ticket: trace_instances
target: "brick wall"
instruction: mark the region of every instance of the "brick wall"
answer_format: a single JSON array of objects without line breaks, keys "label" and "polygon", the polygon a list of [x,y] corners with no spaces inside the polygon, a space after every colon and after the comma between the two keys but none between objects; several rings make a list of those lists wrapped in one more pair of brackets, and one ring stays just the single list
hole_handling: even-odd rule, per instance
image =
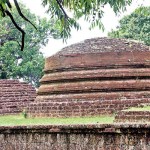
[{"label": "brick wall", "polygon": [[23,108],[24,108],[30,103],[34,101],[36,96],[36,92],[34,88],[30,85],[24,82],[20,82],[17,80],[0,80],[0,115],[9,114],[16,114],[22,112]]},{"label": "brick wall", "polygon": [[102,125],[96,124],[94,125],[63,125],[51,126],[53,125],[45,126],[26,126],[4,127],[0,127],[0,150],[24,150],[22,149],[35,150],[39,149],[42,150],[129,150],[133,149],[138,150],[150,150],[150,125],[146,124],[122,124],[124,125],[118,124],[104,124]]}]

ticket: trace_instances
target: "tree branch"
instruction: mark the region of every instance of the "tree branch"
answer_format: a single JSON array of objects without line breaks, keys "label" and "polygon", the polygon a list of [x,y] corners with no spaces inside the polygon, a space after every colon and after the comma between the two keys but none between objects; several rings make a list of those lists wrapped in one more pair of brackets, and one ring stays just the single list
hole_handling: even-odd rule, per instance
[{"label": "tree branch", "polygon": [[25,33],[23,29],[18,26],[10,12],[7,10],[5,10],[5,12],[10,18],[12,22],[15,26],[22,34],[22,40],[21,51],[23,51],[24,47]]},{"label": "tree branch", "polygon": [[21,10],[17,1],[18,0],[14,0],[15,5],[19,14],[22,18],[28,22],[37,30],[36,26],[29,20],[25,17],[21,11]]},{"label": "tree branch", "polygon": [[56,1],[63,13],[66,19],[67,18],[68,19],[69,18],[61,4],[59,0],[56,0]]},{"label": "tree branch", "polygon": [[11,4],[9,0],[6,0],[7,6],[11,9],[12,8]]}]

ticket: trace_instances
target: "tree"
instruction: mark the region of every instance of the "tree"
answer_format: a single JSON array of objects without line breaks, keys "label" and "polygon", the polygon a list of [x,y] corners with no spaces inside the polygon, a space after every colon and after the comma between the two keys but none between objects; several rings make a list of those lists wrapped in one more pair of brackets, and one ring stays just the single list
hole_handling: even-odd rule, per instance
[{"label": "tree", "polygon": [[17,12],[18,11],[14,8],[12,9],[12,13],[18,25],[23,28],[27,35],[25,39],[26,44],[24,48],[24,51],[20,51],[20,44],[19,40],[21,36],[19,32],[14,26],[10,19],[6,17],[0,20],[0,78],[22,78],[22,79],[31,83],[36,86],[38,86],[39,82],[40,77],[41,78],[43,66],[44,64],[44,58],[42,54],[39,50],[41,48],[47,44],[48,40],[51,36],[49,35],[57,36],[57,32],[52,27],[53,22],[51,18],[51,22],[46,20],[45,18],[41,19],[42,18],[37,17],[33,14],[27,9],[26,9],[24,5],[20,4],[23,13],[36,25],[37,31],[29,24],[22,19]]},{"label": "tree", "polygon": [[131,14],[124,17],[119,21],[120,24],[117,30],[112,30],[109,34],[108,32],[108,36],[115,38],[121,38],[132,39],[144,42],[145,44],[150,45],[150,7],[139,7],[132,13]]},{"label": "tree", "polygon": [[[61,38],[66,39],[70,37],[70,31],[72,27],[76,28],[77,30],[80,29],[80,25],[75,21],[84,16],[85,20],[91,23],[91,28],[95,26],[99,26],[99,28],[103,29],[103,26],[101,22],[101,18],[103,17],[104,10],[104,6],[108,4],[112,7],[115,13],[126,10],[126,6],[131,4],[132,0],[40,0],[43,2],[43,6],[48,6],[48,8],[47,12],[50,14],[51,18],[55,18],[55,25],[60,33]],[[19,27],[17,23],[16,25],[16,19],[14,19],[12,14],[11,11],[11,3],[7,0],[0,0],[0,16],[4,17],[8,15],[16,27],[22,34],[22,39],[21,50],[25,49],[24,48],[24,39],[25,33],[23,29]],[[36,29],[36,27],[26,16],[22,11],[17,1],[18,0],[14,0],[15,6],[20,16],[35,27]],[[66,10],[71,10],[73,14],[72,18],[67,15]]]}]

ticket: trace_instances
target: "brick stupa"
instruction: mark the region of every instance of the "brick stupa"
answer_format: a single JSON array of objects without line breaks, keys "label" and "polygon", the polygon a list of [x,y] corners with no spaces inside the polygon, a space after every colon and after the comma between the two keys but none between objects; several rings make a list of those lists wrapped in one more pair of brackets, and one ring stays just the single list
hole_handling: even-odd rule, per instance
[{"label": "brick stupa", "polygon": [[56,54],[46,59],[44,72],[45,74],[40,81],[41,85],[38,91],[38,95],[34,103],[31,104],[28,109],[29,116],[34,117],[49,117],[92,116],[96,116],[104,114],[112,114],[116,112],[127,108],[133,106],[137,106],[144,103],[145,104],[150,102],[150,48],[140,43],[125,40],[121,39],[99,38],[89,39],[83,42],[72,45],[63,49]]}]

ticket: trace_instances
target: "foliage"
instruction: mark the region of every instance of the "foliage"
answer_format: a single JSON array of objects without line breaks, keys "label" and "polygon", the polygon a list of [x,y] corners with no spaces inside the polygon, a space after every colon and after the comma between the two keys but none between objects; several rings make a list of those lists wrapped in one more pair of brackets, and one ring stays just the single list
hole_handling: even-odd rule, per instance
[{"label": "foliage", "polygon": [[[77,30],[81,28],[80,27],[78,23],[76,21],[82,17],[84,17],[85,20],[90,23],[90,29],[96,26],[103,30],[104,29],[101,19],[103,17],[104,11],[104,6],[108,4],[112,7],[115,13],[117,13],[125,10],[127,5],[131,4],[132,0],[89,0],[42,0],[44,6],[48,6],[48,10],[47,11],[51,16],[52,17],[56,18],[56,24],[60,23],[59,24],[59,27],[62,39],[63,38],[68,38],[70,37],[70,33],[71,27],[73,27],[77,29]],[[68,16],[67,11],[71,11],[72,13],[72,18]]]},{"label": "foliage", "polygon": [[[126,10],[126,6],[131,4],[132,0],[42,0],[43,7],[44,6],[48,6],[48,8],[47,12],[50,14],[51,18],[55,18],[55,26],[59,32],[60,33],[60,37],[64,39],[65,40],[70,37],[70,32],[72,27],[76,28],[77,30],[81,28],[77,22],[78,19],[84,16],[84,19],[91,24],[90,28],[92,28],[95,26],[99,26],[100,29],[104,29],[101,19],[103,16],[104,10],[104,6],[108,4],[109,5],[111,6],[115,13]],[[13,16],[11,16],[11,5],[9,1],[10,0],[0,0],[0,15],[1,17],[5,17],[7,15],[10,17],[14,24],[15,24],[16,19],[13,20]],[[17,0],[14,0],[15,5],[18,11],[19,15],[21,15],[24,19],[30,23],[35,27],[33,23],[26,17],[25,17],[24,13],[21,13],[22,10],[19,7]],[[24,39],[23,41],[24,34],[24,30],[21,29],[23,28],[18,28],[17,23],[16,26],[18,29],[22,34],[22,45],[21,49],[23,50],[24,44]],[[71,18],[66,12],[68,12],[67,11],[71,11],[73,15]]]},{"label": "foliage", "polygon": [[116,38],[123,38],[132,39],[144,42],[145,44],[150,45],[150,7],[139,7],[132,13],[131,14],[124,17],[120,20],[120,25],[117,30],[112,30],[109,34],[108,32],[108,36]]},{"label": "foliage", "polygon": [[37,17],[22,5],[20,5],[23,12],[36,26],[38,30],[37,32],[30,24],[29,24],[22,19],[18,14],[16,8],[12,9],[12,13],[18,24],[20,26],[27,32],[27,35],[25,39],[26,44],[24,48],[24,51],[20,51],[20,44],[19,40],[21,36],[19,32],[14,26],[10,19],[6,17],[0,20],[0,73],[1,77],[0,78],[24,78],[22,79],[31,83],[36,86],[38,86],[39,82],[40,77],[41,78],[43,66],[44,64],[44,58],[42,54],[39,50],[41,48],[47,44],[48,40],[50,37],[50,33],[56,35],[53,28],[49,28],[53,25],[53,21],[49,22],[45,18],[41,19],[42,18]]}]

